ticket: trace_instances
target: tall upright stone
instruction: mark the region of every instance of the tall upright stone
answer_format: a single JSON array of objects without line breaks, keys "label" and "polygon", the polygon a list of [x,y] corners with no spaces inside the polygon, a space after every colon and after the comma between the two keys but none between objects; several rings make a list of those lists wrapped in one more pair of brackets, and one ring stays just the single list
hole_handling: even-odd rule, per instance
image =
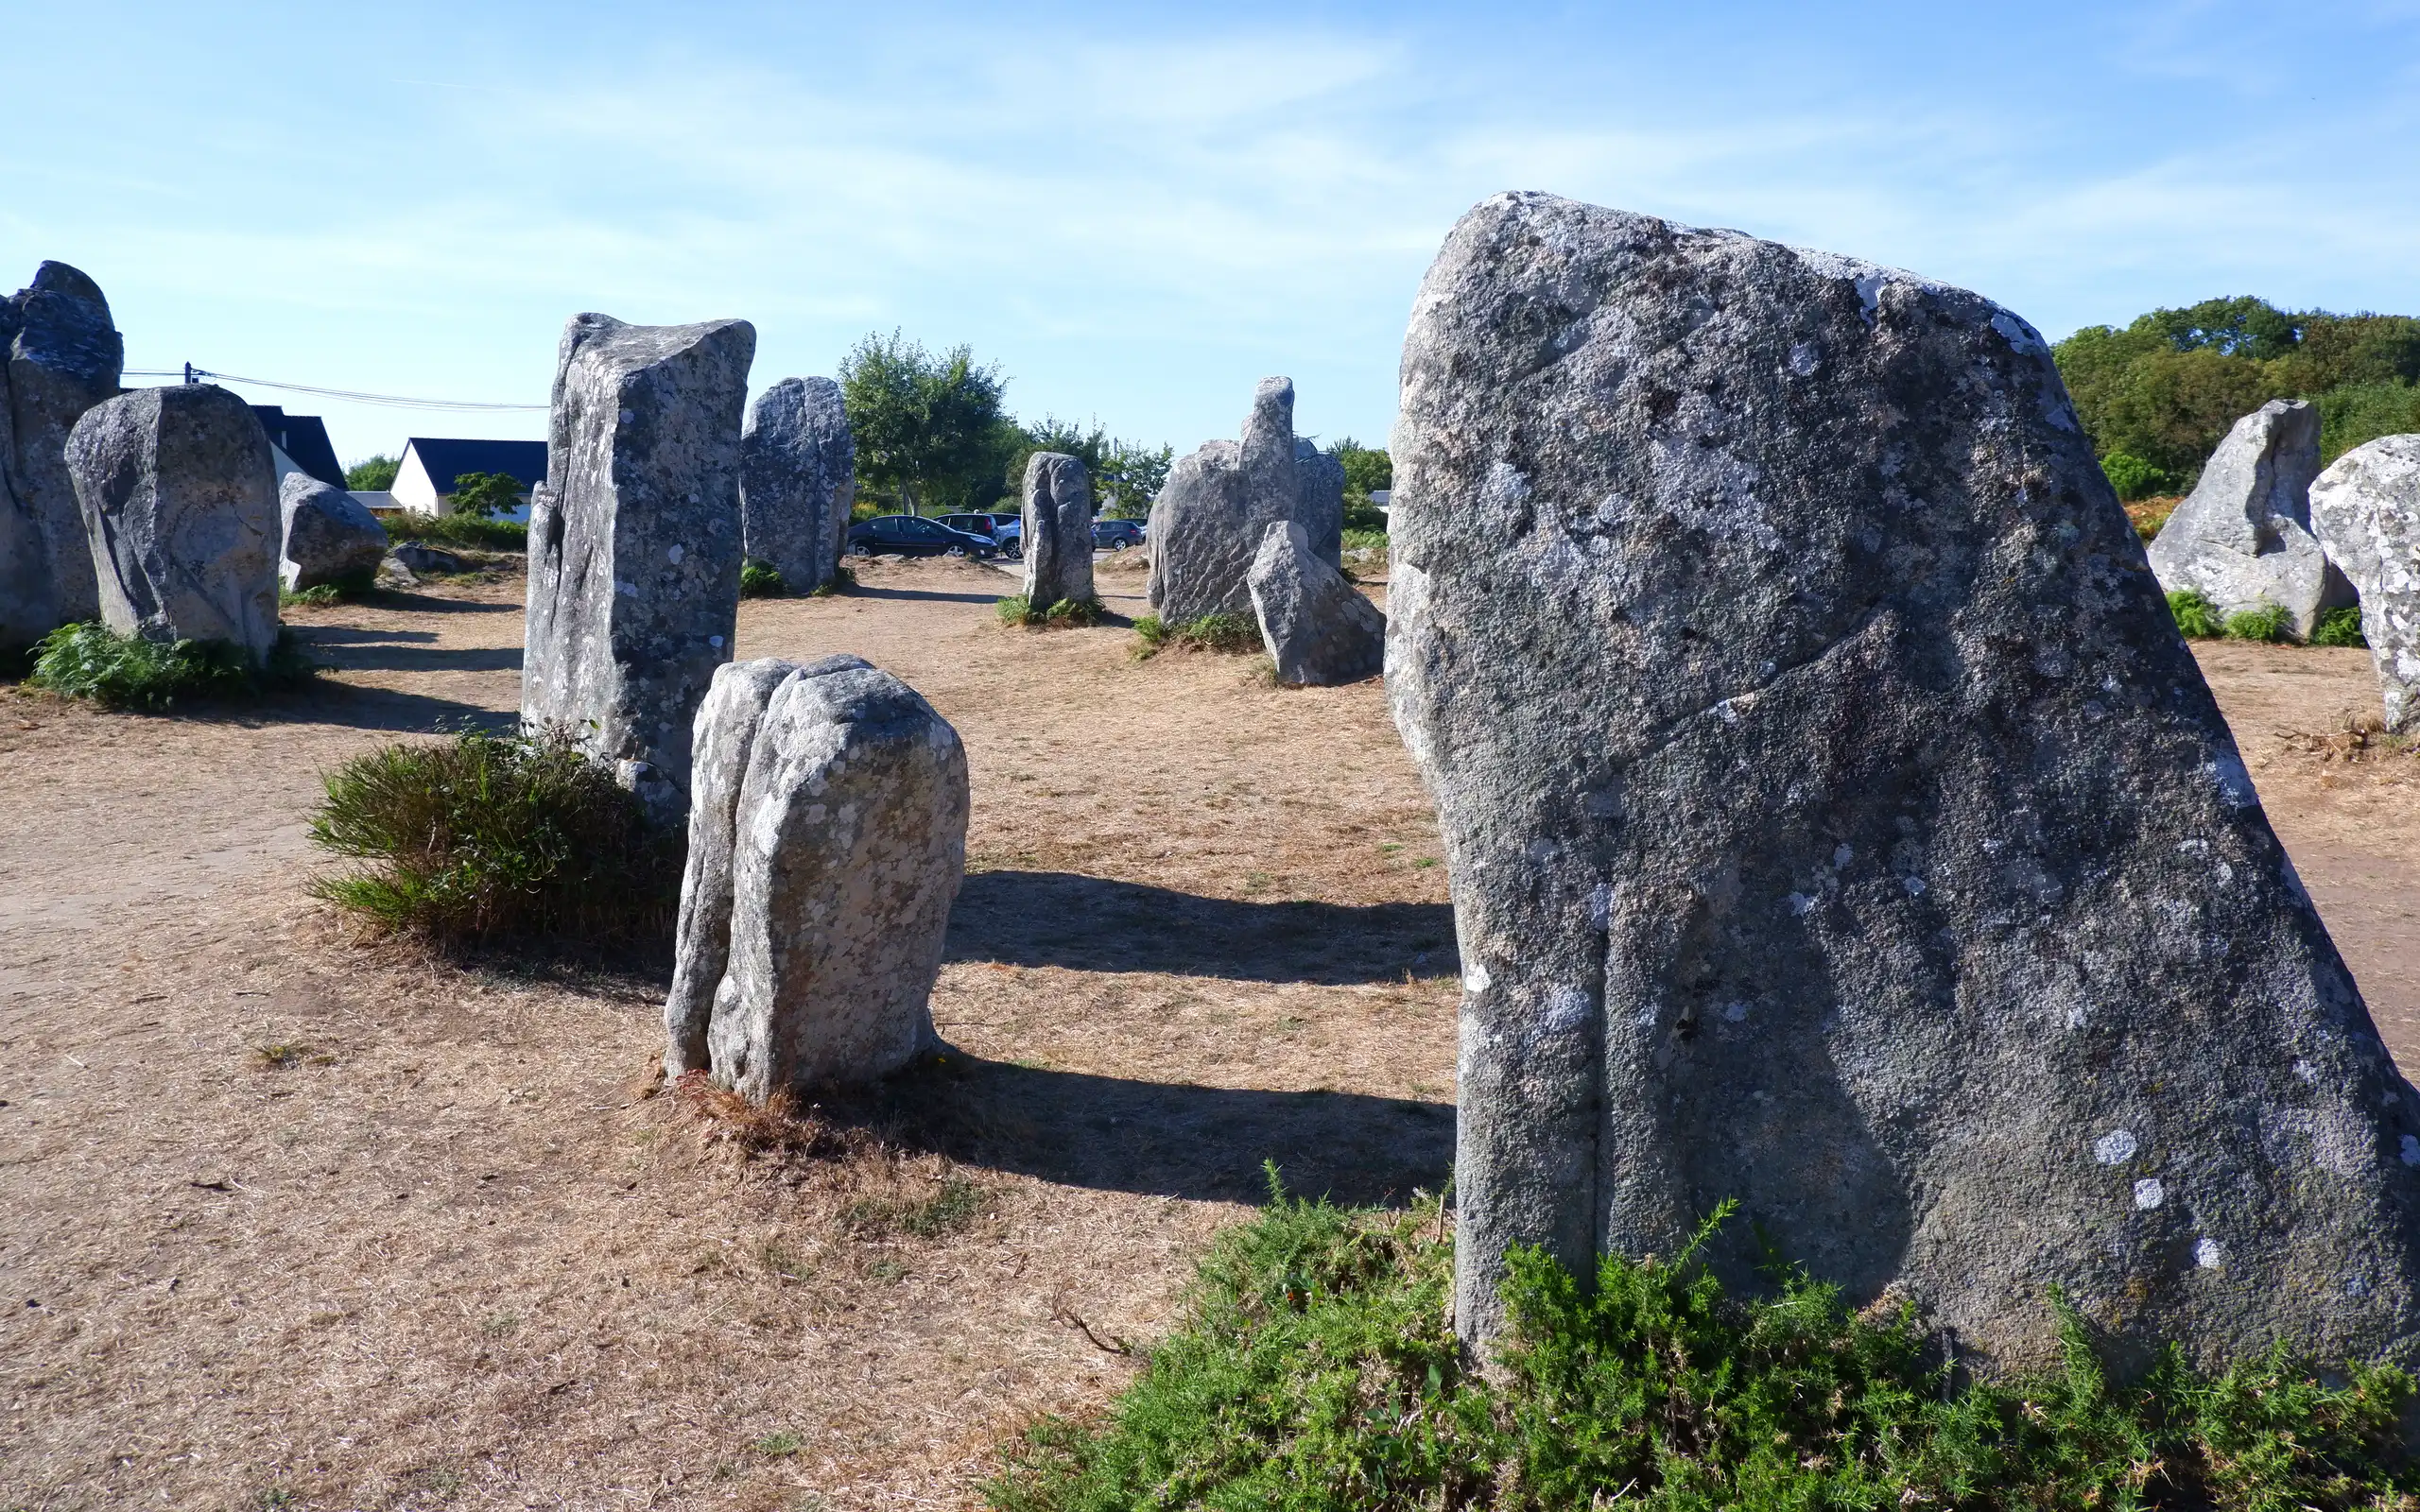
[{"label": "tall upright stone", "polygon": [[608,761],[661,820],[676,822],[687,808],[692,722],[716,668],[731,660],[741,560],[739,493],[740,435],[755,332],[743,319],[674,326],[632,326],[603,315],[580,314],[563,331],[552,400],[547,478],[532,492],[523,706],[524,726],[565,731],[597,758]]},{"label": "tall upright stone", "polygon": [[666,1005],[667,1071],[708,1070],[714,1080],[761,1104],[779,1091],[873,1081],[938,1045],[929,1007],[952,903],[962,877],[969,793],[964,749],[954,730],[903,681],[850,655],[808,664],[765,660],[722,667],[697,720],[698,765],[673,988]]},{"label": "tall upright stone", "polygon": [[1175,463],[1150,512],[1148,597],[1162,618],[1175,624],[1212,614],[1251,614],[1248,574],[1270,524],[1303,523],[1315,549],[1333,566],[1340,561],[1342,468],[1335,464],[1333,499],[1328,490],[1327,458],[1306,465],[1292,429],[1294,392],[1290,378],[1271,377],[1260,381],[1239,441],[1212,440]]},{"label": "tall upright stone", "polygon": [[1418,294],[1400,371],[1387,678],[1399,727],[1439,805],[1462,956],[1457,1320],[1475,1341],[1497,1332],[1506,1246],[1535,1242],[1577,1267],[1603,1252],[1670,1254],[1720,1201],[1743,1205],[1714,1261],[1753,1286],[1754,1233],[1861,1304],[1892,1290],[1955,1332],[1962,1361],[2015,1368],[2055,1360],[2054,1281],[2127,1352],[2173,1339],[2205,1359],[2289,1342],[2322,1356],[2413,1355],[2420,1292],[2420,1111],[2291,868],[2034,329],[1977,295],[1857,261],[1526,193],[1489,198],[1455,227]]},{"label": "tall upright stone", "polygon": [[229,643],[263,662],[277,641],[280,512],[270,442],[241,397],[214,385],[194,384],[135,390],[95,405],[76,423],[63,449],[97,580],[100,617],[116,633],[163,642],[184,640]]},{"label": "tall upright stone", "polygon": [[62,623],[95,617],[99,611],[98,582],[64,452],[69,433],[88,408],[120,392],[124,347],[100,287],[88,276],[62,262],[42,262],[30,285],[0,301],[0,353],[5,353],[5,371],[0,371],[0,645],[26,643]]},{"label": "tall upright stone", "polygon": [[2319,470],[2320,410],[2308,401],[2273,400],[2237,421],[2209,459],[2195,489],[2164,524],[2150,548],[2149,560],[2166,592],[2198,591],[2229,614],[2273,605],[2288,610],[2297,635],[2308,637],[2324,610],[2350,604],[2355,594],[2344,576],[2330,563],[2310,528],[2308,490]]},{"label": "tall upright stone", "polygon": [[2385,727],[2395,734],[2420,730],[2420,435],[2400,435],[2378,438],[2348,452],[2318,476],[2309,490],[2310,522],[2319,541],[2358,591],[2364,635],[2380,680]]},{"label": "tall upright stone", "polygon": [[1082,602],[1096,598],[1091,531],[1093,502],[1090,473],[1080,458],[1065,454],[1039,452],[1029,456],[1022,484],[1022,542],[1025,594],[1031,609],[1042,611],[1063,601]]},{"label": "tall upright stone", "polygon": [[1343,495],[1347,481],[1342,460],[1320,450],[1313,441],[1300,438],[1296,440],[1296,470],[1301,501],[1294,517],[1304,526],[1309,551],[1331,568],[1341,569],[1341,536],[1343,525]]},{"label": "tall upright stone", "polygon": [[839,386],[827,377],[793,378],[774,383],[750,405],[742,437],[740,484],[744,555],[771,563],[793,593],[809,593],[835,578],[854,489],[855,447]]}]

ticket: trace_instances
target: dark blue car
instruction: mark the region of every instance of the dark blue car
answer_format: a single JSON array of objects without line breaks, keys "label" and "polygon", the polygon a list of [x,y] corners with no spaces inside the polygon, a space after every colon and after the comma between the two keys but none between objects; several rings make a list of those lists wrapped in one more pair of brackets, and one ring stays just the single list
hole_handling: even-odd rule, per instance
[{"label": "dark blue car", "polygon": [[988,558],[996,555],[998,549],[991,538],[953,528],[932,519],[898,514],[878,516],[852,525],[847,534],[847,554],[859,557],[881,555],[929,556],[950,555]]},{"label": "dark blue car", "polygon": [[1092,542],[1096,550],[1118,551],[1144,545],[1145,534],[1139,523],[1129,519],[1097,519],[1091,523]]}]

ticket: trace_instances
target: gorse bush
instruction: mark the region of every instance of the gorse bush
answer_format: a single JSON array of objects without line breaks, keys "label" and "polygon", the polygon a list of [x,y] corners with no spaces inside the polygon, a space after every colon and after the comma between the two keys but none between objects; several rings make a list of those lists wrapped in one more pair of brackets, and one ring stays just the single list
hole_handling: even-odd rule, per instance
[{"label": "gorse bush", "polygon": [[2036,1380],[1973,1383],[1938,1359],[1908,1312],[1861,1318],[1831,1288],[1777,1266],[1771,1298],[1728,1297],[1702,1256],[1727,1206],[1670,1262],[1604,1259],[1590,1289],[1537,1251],[1516,1252],[1506,1289],[1510,1324],[1495,1381],[1469,1370],[1447,1321],[1453,1254],[1432,1205],[1404,1214],[1353,1213],[1278,1195],[1260,1219],[1221,1235],[1201,1265],[1178,1332],[1150,1350],[1144,1374],[1092,1424],[1044,1417],[1011,1446],[985,1494],[1001,1512],[1099,1512],[1138,1507],[1566,1509],[1614,1504],[1659,1509],[2214,1508],[2236,1512],[2409,1506],[2419,1479],[2400,1452],[2396,1419],[2413,1386],[2398,1369],[2354,1366],[2333,1386],[2282,1350],[2207,1378],[2171,1351],[2135,1384],[2113,1384],[2076,1314],[2054,1296],[2064,1347],[2064,1368]]},{"label": "gorse bush", "polygon": [[352,760],[325,778],[326,799],[309,825],[312,840],[337,855],[370,863],[365,868],[315,883],[314,892],[381,927],[453,946],[517,936],[622,943],[666,936],[676,905],[682,857],[679,839],[649,828],[634,797],[616,784],[610,769],[561,737],[464,731],[445,743],[393,746]]},{"label": "gorse bush", "polygon": [[739,582],[740,597],[766,597],[784,596],[787,592],[787,584],[780,572],[769,562],[754,557],[743,559]]},{"label": "gorse bush", "polygon": [[2218,638],[2223,631],[2223,625],[2217,606],[2198,590],[2187,589],[2169,593],[2166,596],[2169,610],[2181,634],[2189,639]]},{"label": "gorse bush", "polygon": [[1144,660],[1165,649],[1185,649],[1230,653],[1248,653],[1263,649],[1257,623],[1248,614],[1213,613],[1171,626],[1157,615],[1141,616],[1132,623],[1140,642],[1136,655]]},{"label": "gorse bush", "polygon": [[404,513],[386,516],[383,520],[391,540],[491,550],[523,552],[527,548],[527,526],[525,522],[486,519],[458,514],[429,516]]},{"label": "gorse bush", "polygon": [[282,630],[265,663],[255,663],[245,650],[224,642],[181,641],[166,643],[119,635],[98,623],[81,622],[61,627],[36,643],[28,683],[60,695],[87,699],[106,707],[163,712],[182,701],[248,697],[306,680],[316,669],[287,628]]},{"label": "gorse bush", "polygon": [[1026,594],[1006,596],[996,603],[995,611],[1000,622],[1009,627],[1059,628],[1090,627],[1100,623],[1108,611],[1098,597],[1056,600],[1046,610],[1036,611]]},{"label": "gorse bush", "polygon": [[2265,643],[2288,643],[2295,639],[2291,615],[2282,606],[2263,604],[2255,609],[2237,612],[2225,617],[2224,633],[2230,639]]},{"label": "gorse bush", "polygon": [[2362,626],[2361,610],[2357,607],[2342,607],[2325,610],[2320,614],[2308,643],[2318,646],[2345,647],[2365,647],[2367,644]]}]

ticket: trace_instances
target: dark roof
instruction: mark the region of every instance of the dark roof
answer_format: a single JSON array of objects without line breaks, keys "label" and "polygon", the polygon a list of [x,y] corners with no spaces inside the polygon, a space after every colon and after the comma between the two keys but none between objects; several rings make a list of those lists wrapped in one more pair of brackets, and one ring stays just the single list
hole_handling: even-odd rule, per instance
[{"label": "dark roof", "polygon": [[334,488],[344,489],[347,481],[320,417],[287,415],[277,405],[251,405],[252,410],[271,441],[309,475]]},{"label": "dark roof", "polygon": [[507,473],[527,490],[544,479],[547,462],[547,442],[538,441],[409,438],[406,443],[406,454],[416,451],[437,494],[453,494],[456,478],[465,472]]}]

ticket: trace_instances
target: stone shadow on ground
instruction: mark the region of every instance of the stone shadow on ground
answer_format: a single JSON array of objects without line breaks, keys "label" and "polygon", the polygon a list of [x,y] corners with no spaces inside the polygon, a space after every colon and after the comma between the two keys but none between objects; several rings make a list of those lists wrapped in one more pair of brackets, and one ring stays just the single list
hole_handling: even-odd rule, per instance
[{"label": "stone shadow on ground", "polygon": [[406,734],[450,734],[469,727],[500,733],[518,728],[518,710],[498,710],[476,704],[426,695],[344,683],[322,678],[303,689],[273,696],[255,703],[217,702],[179,707],[175,715],[221,723],[318,725]]},{"label": "stone shadow on ground", "polygon": [[916,600],[988,604],[1009,595],[1006,590],[994,593],[951,593],[914,589],[860,586],[848,589],[843,596],[876,599]]},{"label": "stone shadow on ground", "polygon": [[1114,971],[1147,971],[1247,981],[1340,985],[1460,974],[1451,905],[1398,902],[1353,905],[1308,902],[1258,902],[1204,897],[1145,885],[1068,873],[1004,870],[971,873],[965,878],[951,917],[944,959]]},{"label": "stone shadow on ground", "polygon": [[1441,1191],[1452,1164],[1456,1109],[1449,1104],[1330,1091],[1289,1092],[1150,1082],[1023,1066],[972,1057],[953,1049],[872,1090],[817,1102],[816,1111],[825,1118],[872,1129],[894,1143],[944,1155],[953,1160],[1092,1189],[1201,1200],[1257,1202],[1268,1195],[1263,1161],[1274,1161],[1288,1194],[1358,1206],[1406,1206],[1415,1190]]}]

